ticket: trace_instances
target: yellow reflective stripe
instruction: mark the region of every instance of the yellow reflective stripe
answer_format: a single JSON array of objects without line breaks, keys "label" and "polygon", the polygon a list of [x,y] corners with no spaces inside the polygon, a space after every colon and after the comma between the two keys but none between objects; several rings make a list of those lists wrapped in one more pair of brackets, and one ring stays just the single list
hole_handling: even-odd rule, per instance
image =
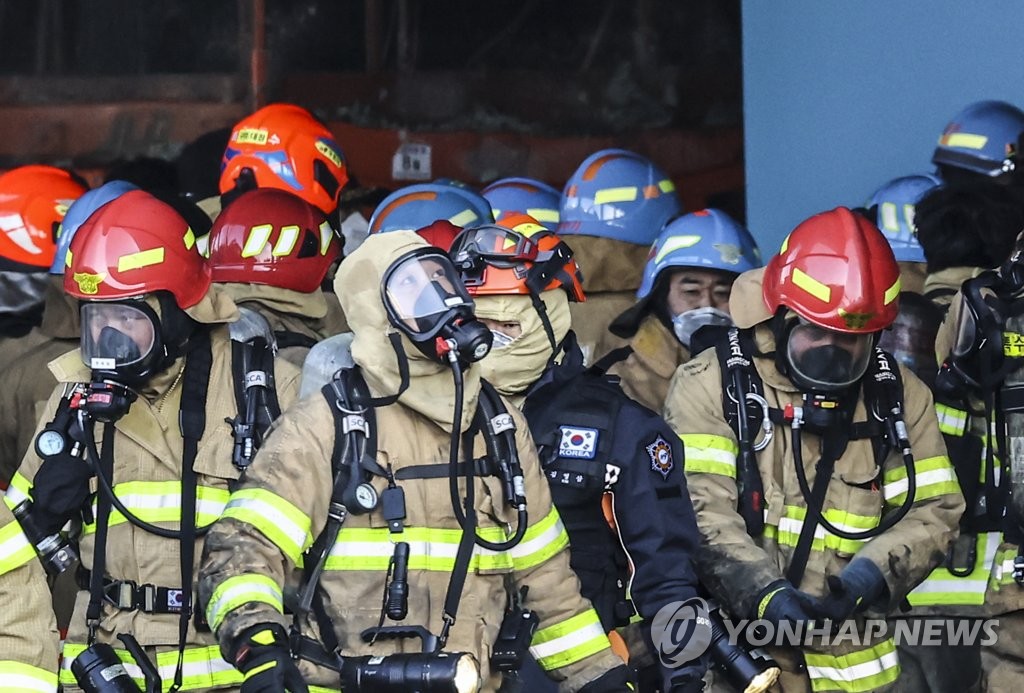
[{"label": "yellow reflective stripe", "polygon": [[[959,492],[959,487],[954,469],[945,455],[915,461],[915,473],[916,485],[915,502],[946,494]],[[908,489],[908,483],[905,466],[901,465],[884,473],[883,493],[886,502],[895,505],[902,503]]]},{"label": "yellow reflective stripe", "polygon": [[121,256],[118,260],[118,271],[121,272],[145,267],[160,264],[164,261],[164,247],[158,247]]},{"label": "yellow reflective stripe", "polygon": [[899,229],[899,222],[896,204],[892,202],[883,202],[879,207],[877,215],[880,222],[880,228],[892,232],[897,232]]},{"label": "yellow reflective stripe", "polygon": [[938,141],[940,145],[970,149],[983,149],[987,143],[988,137],[984,135],[958,132],[941,135]]},{"label": "yellow reflective stripe", "polygon": [[738,452],[738,444],[729,438],[708,434],[680,434],[684,449],[684,470],[689,473],[711,473],[736,478],[736,456]]},{"label": "yellow reflective stripe", "polygon": [[1024,335],[1014,332],[1004,331],[1002,339],[1004,355],[1012,357],[1019,357],[1024,356]]},{"label": "yellow reflective stripe", "polygon": [[842,691],[846,693],[863,693],[878,689],[897,680],[901,671],[895,643],[891,638],[873,647],[843,655],[834,655],[804,651],[804,658],[813,691]]},{"label": "yellow reflective stripe", "polygon": [[[560,214],[558,209],[542,208],[527,208],[526,213],[537,221],[542,223],[546,222],[553,223],[557,223],[560,219]],[[495,209],[494,214],[496,218],[500,215],[499,211]]]},{"label": "yellow reflective stripe", "polygon": [[998,531],[978,535],[976,546],[976,559],[970,574],[960,577],[953,575],[946,567],[940,567],[933,570],[928,577],[908,594],[907,599],[912,606],[963,605],[979,606],[984,604],[986,592],[993,568],[993,563],[1002,535]]},{"label": "yellow reflective stripe", "polygon": [[212,631],[216,632],[227,614],[246,603],[257,602],[268,604],[279,613],[283,613],[282,589],[271,579],[263,575],[247,573],[229,578],[217,586],[207,606],[206,615]]},{"label": "yellow reflective stripe", "polygon": [[299,237],[300,231],[298,225],[290,225],[284,227],[280,230],[279,237],[272,250],[272,256],[277,257],[288,256],[294,248]]},{"label": "yellow reflective stripe", "polygon": [[699,243],[702,237],[698,235],[680,235],[669,237],[654,258],[654,262],[657,263],[663,260],[665,256],[674,251],[681,249],[689,248]]},{"label": "yellow reflective stripe", "polygon": [[528,528],[525,532],[522,541],[510,550],[515,570],[521,571],[543,563],[569,545],[569,538],[556,508],[552,505],[551,509],[545,517]]},{"label": "yellow reflective stripe", "polygon": [[899,277],[897,277],[893,285],[888,288],[885,292],[882,304],[887,305],[897,298],[901,289],[901,282]]},{"label": "yellow reflective stripe", "polygon": [[30,495],[33,484],[30,480],[19,472],[15,472],[5,493],[4,499],[7,505],[12,509],[24,501],[30,499]]},{"label": "yellow reflective stripe", "polygon": [[241,253],[242,258],[254,257],[262,252],[269,240],[271,234],[273,230],[273,226],[269,224],[255,225],[250,229]]},{"label": "yellow reflective stripe", "polygon": [[20,662],[8,660],[0,660],[0,680],[3,684],[3,691],[10,693],[55,693],[58,685],[58,677],[55,671],[44,669]]},{"label": "yellow reflective stripe", "polygon": [[831,291],[830,287],[807,274],[799,268],[794,268],[791,279],[793,285],[803,290],[812,296],[823,302],[829,302],[831,297]]},{"label": "yellow reflective stripe", "polygon": [[[139,518],[149,523],[170,522],[181,522],[181,481],[149,482],[135,481],[118,483],[114,487],[114,493],[126,508]],[[228,502],[229,492],[225,489],[198,485],[196,503],[196,524],[200,527],[210,524],[220,517]],[[112,509],[107,526],[114,526],[128,521],[118,509]],[[95,532],[97,525],[93,522],[83,525],[83,535]],[[96,503],[94,499],[93,504],[93,516],[96,516]]]},{"label": "yellow reflective stripe", "polygon": [[[182,674],[183,680],[182,691],[197,690],[221,686],[240,685],[243,679],[241,673],[233,666],[221,658],[219,647],[215,645],[188,647],[184,650]],[[71,665],[75,658],[86,649],[84,645],[65,643],[59,678],[61,684],[75,686],[76,682],[71,670]],[[178,659],[177,648],[157,654],[155,663],[162,680],[168,685],[173,681]],[[127,650],[115,648],[114,650],[129,675],[141,688],[144,684],[144,675]]]},{"label": "yellow reflective stripe", "polygon": [[610,647],[607,636],[595,611],[591,608],[565,621],[541,629],[536,632],[531,642],[530,651],[542,669],[549,671],[569,665]]},{"label": "yellow reflective stripe", "polygon": [[[797,546],[806,516],[806,508],[786,505],[778,526],[765,525],[764,532],[765,536],[774,539],[779,544],[793,547]],[[880,518],[873,516],[863,516],[836,509],[828,509],[823,513],[825,520],[840,530],[851,532],[860,532],[877,526]],[[832,550],[847,553],[856,553],[864,544],[865,540],[844,539],[829,532],[819,524],[815,529],[811,549],[817,551]]]},{"label": "yellow reflective stripe", "polygon": [[[342,528],[325,564],[327,570],[347,571],[360,570],[386,570],[394,552],[393,535],[385,528]],[[446,572],[453,570],[459,542],[462,534],[462,530],[416,527],[406,527],[399,540],[408,543],[410,548],[409,569]],[[515,565],[511,552],[494,552],[475,546],[470,562],[469,570],[512,570]],[[497,542],[509,538],[503,528],[479,528],[477,534],[488,541]]]},{"label": "yellow reflective stripe", "polygon": [[466,209],[449,218],[449,222],[456,226],[464,227],[480,220],[478,214],[471,209]]},{"label": "yellow reflective stripe", "polygon": [[667,193],[674,192],[676,189],[674,183],[669,179],[664,179],[658,182],[658,186],[662,193]]},{"label": "yellow reflective stripe", "polygon": [[34,559],[36,555],[34,549],[24,534],[20,525],[15,519],[0,529],[0,575],[10,572]]},{"label": "yellow reflective stripe", "polygon": [[320,224],[318,229],[320,237],[320,255],[326,255],[332,239],[335,235],[334,231],[328,220]]},{"label": "yellow reflective stripe", "polygon": [[956,437],[962,437],[966,432],[968,425],[968,414],[966,411],[947,405],[939,403],[935,403],[935,409],[941,433]]},{"label": "yellow reflective stripe", "polygon": [[196,239],[193,230],[189,227],[188,227],[183,237],[183,242],[187,250],[191,250],[196,241]]},{"label": "yellow reflective stripe", "polygon": [[300,565],[301,555],[312,542],[310,518],[288,501],[269,491],[257,488],[251,488],[238,490],[232,494],[223,515],[249,524],[256,528],[270,540],[296,565]]},{"label": "yellow reflective stripe", "polygon": [[634,186],[627,186],[625,187],[607,188],[595,192],[593,203],[597,205],[620,202],[627,202],[636,200],[640,190]]}]

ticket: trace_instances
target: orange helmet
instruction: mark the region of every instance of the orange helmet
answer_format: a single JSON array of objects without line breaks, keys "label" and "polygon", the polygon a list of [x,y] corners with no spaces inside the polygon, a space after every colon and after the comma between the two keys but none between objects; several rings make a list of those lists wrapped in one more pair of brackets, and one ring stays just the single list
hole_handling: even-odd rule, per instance
[{"label": "orange helmet", "polygon": [[211,230],[209,259],[213,283],[236,282],[269,285],[305,293],[317,290],[331,266],[340,256],[341,250],[336,234],[323,212],[294,195],[277,189],[267,188],[248,191],[239,196],[216,219]]},{"label": "orange helmet", "polygon": [[175,209],[143,190],[133,190],[125,193],[102,207],[82,224],[73,239],[67,255],[67,267],[64,277],[64,289],[70,295],[83,300],[132,298],[159,291],[169,291],[179,308],[185,309],[197,304],[207,292],[211,282],[210,268],[197,250],[193,231]]},{"label": "orange helmet", "polygon": [[49,268],[55,254],[57,229],[71,203],[88,190],[66,170],[44,165],[30,165],[17,168],[0,175],[0,259],[43,270]]},{"label": "orange helmet", "polygon": [[464,229],[452,244],[450,254],[456,267],[460,272],[470,295],[538,294],[545,291],[561,288],[565,290],[571,301],[584,301],[581,272],[568,245],[528,215],[519,213],[507,216],[501,222]]},{"label": "orange helmet", "polygon": [[292,104],[270,104],[235,124],[223,157],[219,188],[222,195],[234,189],[245,168],[250,170],[256,187],[278,188],[297,195],[329,215],[337,208],[341,191],[348,180],[347,167],[344,155],[330,130],[303,108]]},{"label": "orange helmet", "polygon": [[769,261],[765,269],[762,290],[766,307],[774,314],[784,305],[806,320],[819,326],[845,333],[874,333],[890,325],[898,314],[899,271],[890,246],[877,227],[865,218],[843,206],[810,218],[798,225],[784,241],[780,252]]}]

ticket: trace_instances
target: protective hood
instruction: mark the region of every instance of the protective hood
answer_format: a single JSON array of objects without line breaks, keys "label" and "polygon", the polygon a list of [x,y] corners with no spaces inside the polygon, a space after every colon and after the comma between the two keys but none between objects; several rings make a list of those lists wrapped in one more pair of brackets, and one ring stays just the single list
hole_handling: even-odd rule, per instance
[{"label": "protective hood", "polygon": [[[374,234],[343,260],[334,280],[334,288],[353,333],[352,358],[359,367],[374,397],[395,395],[400,387],[399,357],[388,338],[391,333],[398,333],[409,365],[410,382],[408,388],[399,397],[399,402],[433,421],[446,430],[451,431],[454,412],[454,384],[450,368],[427,358],[405,335],[398,332],[389,322],[382,300],[381,287],[384,273],[399,257],[417,248],[427,247],[426,242],[413,232],[397,231],[381,234]],[[467,429],[475,413],[480,389],[480,373],[478,367],[472,365],[464,371],[465,391],[461,430]]]},{"label": "protective hood", "polygon": [[765,268],[757,268],[740,274],[733,285],[729,303],[731,316],[736,326],[742,329],[751,327],[769,319],[773,316],[766,306],[762,291],[762,285]]},{"label": "protective hood", "polygon": [[650,250],[648,245],[641,245],[605,238],[582,235],[567,235],[561,237],[573,250],[574,258],[582,271],[584,292],[588,295],[592,292],[636,291],[641,283],[644,269]]},{"label": "protective hood", "polygon": [[[540,378],[549,365],[552,349],[541,320],[530,297],[525,295],[486,295],[475,297],[477,317],[498,321],[514,321],[520,323],[523,333],[505,346],[499,347],[496,340],[490,352],[480,363],[480,375],[495,387],[502,395],[513,396],[523,393]],[[568,297],[563,290],[544,291],[540,296],[545,306],[557,345],[561,345],[571,325]]]},{"label": "protective hood", "polygon": [[327,314],[327,304],[322,291],[318,289],[310,294],[268,285],[228,282],[218,284],[232,299],[235,303],[253,302],[276,312],[316,320],[324,318]]},{"label": "protective hood", "polygon": [[230,323],[240,319],[236,304],[224,290],[218,285],[211,285],[207,292],[199,302],[188,308],[184,309],[185,313],[195,321],[206,324]]},{"label": "protective hood", "polygon": [[45,292],[45,306],[40,330],[49,337],[60,339],[78,339],[80,335],[80,311],[78,301],[63,290],[63,275],[50,275]]}]

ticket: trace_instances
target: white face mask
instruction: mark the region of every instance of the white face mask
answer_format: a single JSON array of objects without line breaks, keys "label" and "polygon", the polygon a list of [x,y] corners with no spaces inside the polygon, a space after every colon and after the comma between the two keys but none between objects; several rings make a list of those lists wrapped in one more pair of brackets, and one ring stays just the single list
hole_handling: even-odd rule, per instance
[{"label": "white face mask", "polygon": [[672,318],[673,330],[677,338],[683,346],[689,348],[692,337],[699,328],[706,326],[730,326],[734,323],[728,313],[712,307],[703,307],[683,312]]},{"label": "white face mask", "polygon": [[491,329],[491,332],[493,336],[492,345],[492,349],[498,349],[509,346],[516,338],[508,335],[502,332]]}]

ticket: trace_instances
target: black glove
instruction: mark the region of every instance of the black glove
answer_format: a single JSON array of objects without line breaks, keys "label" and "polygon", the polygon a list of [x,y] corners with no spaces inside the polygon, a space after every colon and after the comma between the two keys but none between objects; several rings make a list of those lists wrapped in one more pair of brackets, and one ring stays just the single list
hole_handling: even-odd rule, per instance
[{"label": "black glove", "polygon": [[47,459],[42,463],[33,480],[32,496],[33,502],[32,515],[34,523],[47,535],[57,532],[66,522],[77,514],[85,504],[90,495],[89,481],[93,475],[90,465],[84,460],[69,454],[62,454]]},{"label": "black glove", "polygon": [[821,616],[836,621],[842,621],[866,609],[879,599],[887,590],[885,579],[876,565],[868,559],[855,559],[838,575],[828,576],[827,581],[830,593],[819,600],[818,609]]},{"label": "black glove", "polygon": [[799,623],[804,622],[811,622],[819,618],[818,601],[813,597],[796,589],[786,579],[780,579],[768,585],[758,596],[754,618],[758,620],[766,620],[776,625],[783,622]]},{"label": "black glove", "polygon": [[286,633],[280,625],[275,623],[263,623],[250,627],[240,634],[231,651],[231,659],[234,664],[244,675],[240,693],[309,693],[308,688],[291,656]]},{"label": "black glove", "polygon": [[597,679],[588,683],[580,689],[578,693],[620,693],[636,690],[632,672],[627,666],[623,665],[610,670]]}]

